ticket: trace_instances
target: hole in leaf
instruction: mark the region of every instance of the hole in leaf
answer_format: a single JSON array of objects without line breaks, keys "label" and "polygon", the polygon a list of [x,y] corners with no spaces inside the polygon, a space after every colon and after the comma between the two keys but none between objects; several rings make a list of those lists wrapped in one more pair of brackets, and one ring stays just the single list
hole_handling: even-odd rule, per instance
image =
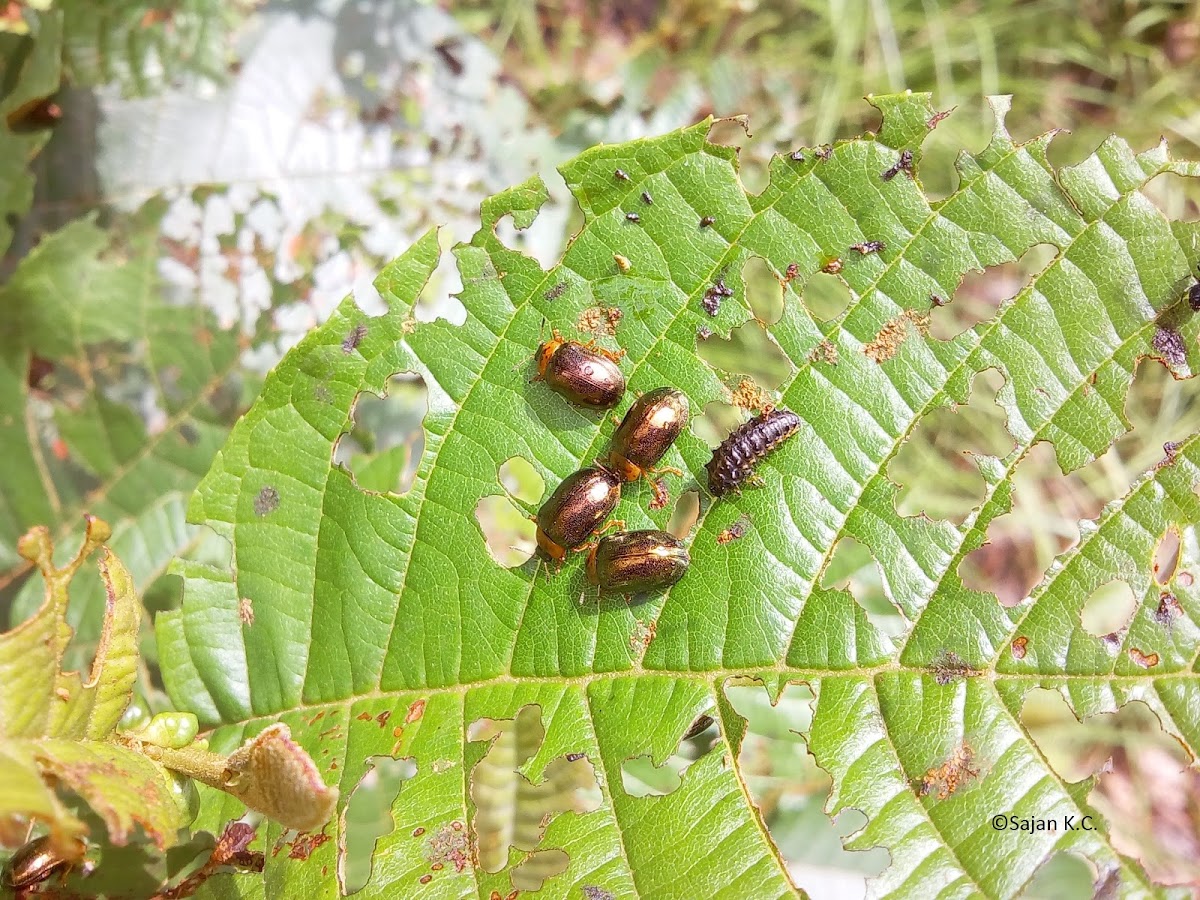
[{"label": "hole in leaf", "polygon": [[483,757],[472,769],[470,779],[470,796],[476,807],[474,826],[478,862],[485,871],[494,873],[503,869],[508,862],[510,847],[527,852],[538,851],[545,829],[556,815],[570,811],[582,814],[598,810],[603,802],[593,766],[583,754],[564,755],[550,760],[536,784],[519,771],[536,756],[545,738],[540,707],[526,704],[511,720],[480,719],[468,726],[468,741],[488,741],[490,745]]},{"label": "hole in leaf", "polygon": [[1058,248],[1048,244],[1039,244],[1027,250],[1017,261],[990,266],[982,271],[976,270],[966,273],[953,295],[952,301],[940,306],[934,304],[930,320],[930,333],[939,340],[948,340],[993,317],[1004,302],[1018,294],[1036,274],[1044,270],[1059,253]]},{"label": "hole in leaf", "polygon": [[476,519],[482,532],[489,553],[496,563],[505,568],[516,568],[528,561],[536,551],[536,524],[532,521],[505,496],[489,495],[480,499],[475,510]]},{"label": "hole in leaf", "polygon": [[1084,630],[1093,635],[1101,638],[1121,632],[1127,627],[1137,609],[1138,601],[1130,585],[1126,581],[1115,580],[1099,586],[1087,600],[1081,610],[1081,623]]},{"label": "hole in leaf", "polygon": [[387,312],[388,308],[387,304],[374,284],[374,276],[370,273],[365,272],[355,278],[351,291],[356,306],[368,317],[377,317]]},{"label": "hole in leaf", "polygon": [[1071,897],[1087,898],[1106,895],[1101,892],[1093,892],[1093,886],[1096,876],[1095,870],[1084,858],[1061,850],[1040,866],[1021,894],[1022,900],[1058,900]]},{"label": "hole in leaf", "polygon": [[392,808],[402,783],[416,775],[416,763],[408,757],[398,759],[387,756],[373,756],[366,759],[368,769],[350,794],[344,814],[343,845],[339,853],[338,875],[343,895],[353,894],[366,886],[370,878],[374,853],[378,840],[390,834],[396,826]]},{"label": "hole in leaf", "polygon": [[805,284],[802,296],[802,300],[812,317],[819,322],[827,322],[843,314],[852,300],[853,295],[848,285],[837,275],[821,272],[812,275]]},{"label": "hole in leaf", "polygon": [[334,449],[333,462],[345,466],[351,473],[360,490],[402,494],[411,488],[424,444],[423,420],[428,408],[428,392],[422,378],[409,373],[392,376],[388,383],[386,396],[381,398],[369,393],[360,393],[354,405],[351,430],[341,435]]},{"label": "hole in leaf", "polygon": [[821,578],[821,587],[828,590],[847,590],[864,611],[869,621],[883,633],[893,636],[903,633],[907,624],[896,606],[891,602],[884,591],[881,570],[869,548],[851,537],[843,537],[838,542]]},{"label": "hole in leaf", "polygon": [[[1172,172],[1165,172],[1157,175],[1140,189],[1140,193],[1156,205],[1168,220],[1174,222],[1196,222],[1200,217],[1200,184],[1192,177],[1188,177]],[[1185,254],[1190,249],[1194,257],[1200,259],[1200,242],[1189,249],[1184,241]]]},{"label": "hole in leaf", "polygon": [[776,323],[782,316],[784,309],[784,294],[778,279],[768,263],[762,257],[754,256],[747,261],[742,271],[748,303],[753,317],[768,326]]},{"label": "hole in leaf", "polygon": [[631,796],[638,797],[667,795],[679,788],[688,768],[699,759],[713,750],[719,741],[720,731],[711,709],[693,722],[683,735],[675,752],[660,765],[655,765],[650,754],[625,759],[621,771],[624,790]]},{"label": "hole in leaf", "polygon": [[499,470],[500,483],[511,496],[526,503],[535,503],[541,498],[544,491],[544,481],[538,472],[528,460],[520,456],[510,458],[502,464]]},{"label": "hole in leaf", "polygon": [[1179,562],[1180,548],[1180,533],[1173,527],[1166,531],[1158,543],[1153,556],[1152,571],[1156,582],[1161,585],[1169,583],[1173,578]]},{"label": "hole in leaf", "polygon": [[977,464],[965,451],[1004,458],[1012,449],[1015,442],[1005,429],[1006,415],[995,399],[1004,379],[995,370],[989,369],[976,377],[968,404],[954,409],[942,407],[922,417],[910,439],[903,444],[888,467],[888,478],[899,486],[896,496],[896,509],[904,516],[924,515],[960,523],[978,507],[986,495],[986,484]]},{"label": "hole in leaf", "polygon": [[[466,308],[459,296],[464,287],[455,256],[451,253],[446,252],[447,246],[443,245],[440,259],[436,268],[422,289],[412,311],[414,319],[421,322],[432,321],[439,318],[444,319],[454,325],[462,325],[466,319]],[[448,229],[445,233],[446,242],[450,240]],[[491,272],[491,277],[496,277],[494,268]],[[439,236],[439,244],[443,240]]]},{"label": "hole in leaf", "polygon": [[700,510],[700,495],[698,490],[690,489],[682,494],[677,500],[666,529],[671,534],[681,539],[685,539],[691,532],[699,518]]},{"label": "hole in leaf", "polygon": [[545,881],[566,871],[570,860],[566,852],[557,848],[533,851],[512,870],[511,879],[514,888],[523,891],[537,891],[541,889]]},{"label": "hole in leaf", "polygon": [[1034,688],[1027,695],[1019,718],[1053,770],[1068,782],[1075,783],[1094,774],[1102,773],[1087,799],[1108,822],[1112,843],[1119,852],[1141,859],[1154,880],[1161,883],[1193,883],[1200,875],[1194,830],[1190,825],[1181,833],[1179,823],[1194,821],[1195,798],[1200,790],[1200,773],[1189,767],[1187,755],[1177,739],[1166,733],[1154,712],[1142,701],[1133,701],[1114,711],[1077,720],[1060,692]]},{"label": "hole in leaf", "polygon": [[737,760],[753,804],[758,808],[772,840],[784,858],[794,879],[819,898],[823,893],[810,891],[814,885],[826,885],[824,897],[863,896],[866,877],[880,874],[889,864],[889,854],[880,847],[865,851],[846,851],[841,842],[866,825],[866,817],[855,809],[843,809],[833,821],[825,812],[832,781],[808,752],[804,736],[811,727],[813,691],[805,684],[786,684],[775,706],[761,682],[726,685],[725,696],[737,714],[745,720],[746,731]]},{"label": "hole in leaf", "polygon": [[1079,540],[1078,521],[1098,516],[1103,506],[1099,497],[1085,488],[1077,475],[1064,476],[1058,467],[1052,444],[1039,441],[1021,461],[1013,475],[1013,510],[996,518],[989,525],[986,544],[970,552],[960,564],[959,573],[968,589],[993,592],[1006,607],[1024,600],[1040,581],[1052,560]]},{"label": "hole in leaf", "polygon": [[768,389],[775,389],[790,375],[792,368],[788,358],[761,323],[751,320],[732,329],[728,340],[717,335],[697,344],[697,353],[701,359],[718,369],[747,375]]},{"label": "hole in leaf", "polygon": [[703,414],[692,419],[691,427],[692,433],[713,448],[719,445],[732,430],[742,423],[745,414],[736,406],[722,401],[713,401],[705,405]]}]

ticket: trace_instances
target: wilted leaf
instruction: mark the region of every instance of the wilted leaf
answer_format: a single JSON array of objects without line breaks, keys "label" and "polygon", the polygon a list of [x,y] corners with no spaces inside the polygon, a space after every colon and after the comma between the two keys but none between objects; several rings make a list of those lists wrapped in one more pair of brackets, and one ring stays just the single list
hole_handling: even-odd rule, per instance
[{"label": "wilted leaf", "polygon": [[[1158,173],[1200,174],[1158,147],[1137,155],[1115,138],[1078,166],[1055,171],[1045,159],[1050,135],[1017,145],[1004,129],[1002,100],[991,145],[958,161],[959,190],[933,205],[914,176],[882,177],[919,144],[939,120],[924,95],[875,98],[884,118],[880,134],[772,162],[770,185],[753,197],[739,184],[734,150],[706,142],[708,123],[652,140],[593,148],[561,169],[586,218],[560,265],[548,272],[501,242],[494,229],[505,216],[526,227],[546,196],[537,178],[485,202],[480,232],[457,250],[467,321],[413,324],[412,307],[438,259],[434,234],[420,240],[377,279],[389,312],[369,319],[348,301],[282,361],[194,494],[189,514],[230,542],[229,571],[186,563],[184,607],[157,620],[165,680],[175,700],[216,725],[216,750],[281,721],[347,797],[376,756],[411,757],[417,768],[392,806],[397,828],[376,843],[374,874],[361,896],[404,896],[431,882],[448,894],[507,895],[524,860],[556,872],[564,850],[568,865],[540,888],[546,896],[773,897],[795,892],[736,769],[744,727],[723,696],[727,677],[759,676],[774,693],[793,680],[809,683],[817,696],[808,746],[835,779],[830,811],[858,807],[869,819],[853,847],[886,846],[893,860],[874,888],[881,893],[947,892],[1013,896],[1053,854],[1067,849],[1089,858],[1103,882],[1128,895],[1148,886],[1137,864],[1119,856],[1103,830],[1035,834],[994,829],[991,817],[1089,815],[1089,782],[1069,784],[1048,766],[1019,721],[1022,697],[1038,684],[1060,688],[1080,713],[1095,713],[1140,696],[1194,752],[1196,630],[1191,585],[1174,587],[1183,616],[1163,628],[1150,566],[1158,535],[1200,520],[1200,444],[1191,437],[1104,513],[1048,574],[1033,600],[1012,609],[962,583],[957,567],[1010,505],[1012,471],[1035,442],[1050,441],[1066,469],[1089,462],[1126,429],[1122,406],[1138,358],[1155,354],[1155,331],[1173,328],[1185,357],[1171,364],[1183,376],[1194,368],[1197,327],[1182,297],[1200,242],[1194,224],[1169,222],[1139,191]],[[672,384],[687,393],[694,414],[729,397],[728,376],[697,357],[697,331],[727,332],[750,318],[742,267],[760,256],[783,285],[784,315],[768,330],[792,367],[775,398],[802,418],[801,433],[759,466],[764,485],[702,506],[685,579],[640,605],[595,600],[576,555],[558,574],[534,564],[504,570],[490,558],[474,512],[482,497],[503,493],[497,472],[506,459],[525,457],[552,491],[562,478],[604,453],[614,424],[571,407],[528,377],[543,320],[568,333],[585,308],[621,308],[616,337],[631,392]],[[999,397],[1017,448],[1006,458],[976,456],[987,496],[962,523],[900,515],[886,466],[925,414],[967,399],[975,374],[994,367],[1007,379]],[[527,719],[535,709],[545,736],[517,771],[532,787],[545,783],[557,758],[588,761],[603,792],[599,809],[566,803],[539,824],[545,835],[487,851],[509,865],[493,875],[471,842],[509,828],[489,826],[474,789],[486,748],[472,739],[474,722]],[[417,372],[430,390],[425,447],[413,487],[403,495],[364,493],[332,458],[359,392],[381,393],[397,371]],[[951,298],[964,273],[1014,259],[1037,243],[1056,246],[1059,256],[991,320],[941,342],[925,326],[934,297]],[[895,639],[877,629],[848,592],[821,588],[821,575],[842,536],[870,549],[906,630]],[[634,756],[662,763],[698,716],[717,709],[725,746],[691,765],[677,789],[663,797],[634,797],[622,788],[622,765]],[[266,858],[267,885],[282,895],[335,895],[340,825]],[[1083,631],[1078,612],[1094,588],[1117,577],[1149,599],[1115,649]],[[821,324],[798,300],[806,277],[836,268],[852,293],[844,314]],[[687,432],[664,461],[687,473],[670,491],[704,482],[711,447]],[[629,527],[664,527],[672,510],[650,508],[651,489],[630,484],[615,514]],[[208,794],[200,821],[214,831],[241,808]],[[1183,541],[1179,571],[1195,566],[1193,542]],[[354,355],[342,352],[347,335],[362,330]],[[720,538],[746,520],[738,540]]]}]

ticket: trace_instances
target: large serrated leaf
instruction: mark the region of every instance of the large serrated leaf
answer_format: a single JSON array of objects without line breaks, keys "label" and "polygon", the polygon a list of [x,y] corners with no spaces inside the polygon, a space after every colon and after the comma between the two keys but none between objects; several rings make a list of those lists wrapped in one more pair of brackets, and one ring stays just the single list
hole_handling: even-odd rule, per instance
[{"label": "large serrated leaf", "polygon": [[[376,843],[374,874],[361,896],[507,894],[517,875],[447,853],[464,824],[474,840],[488,821],[472,800],[473,767],[486,757],[471,725],[537,707],[545,734],[517,772],[536,788],[558,758],[586,754],[604,798],[596,811],[547,816],[539,851],[509,851],[510,867],[543,849],[562,848],[571,862],[541,888],[544,896],[773,897],[794,892],[736,767],[742,731],[722,694],[727,676],[757,675],[774,690],[801,679],[818,695],[808,746],[835,780],[830,810],[855,807],[869,818],[854,847],[886,846],[893,859],[876,892],[1015,895],[1044,861],[1065,848],[1089,857],[1106,889],[1129,895],[1150,889],[1144,872],[1117,853],[1103,829],[1038,833],[994,828],[992,816],[1091,816],[1086,783],[1072,786],[1051,769],[1019,721],[1022,697],[1034,685],[1059,687],[1082,715],[1138,697],[1152,705],[1172,732],[1196,750],[1195,598],[1182,580],[1170,586],[1179,609],[1164,624],[1149,567],[1158,535],[1199,521],[1196,439],[1180,443],[1061,558],[1030,601],[1011,609],[962,583],[957,567],[1010,505],[1012,471],[1036,441],[1050,441],[1067,470],[1091,460],[1126,429],[1122,406],[1138,359],[1157,355],[1183,376],[1195,365],[1196,322],[1187,314],[1182,292],[1200,244],[1194,224],[1168,222],[1140,191],[1158,173],[1198,174],[1159,146],[1139,155],[1114,138],[1081,164],[1057,172],[1045,158],[1050,135],[1019,145],[1003,127],[1007,101],[997,101],[994,138],[980,154],[960,156],[958,190],[936,204],[897,165],[940,120],[924,95],[876,98],[885,120],[878,135],[773,160],[765,190],[750,196],[738,181],[735,151],[706,141],[709,122],[660,138],[592,149],[561,168],[586,222],[551,272],[501,243],[495,227],[506,216],[527,227],[546,194],[537,178],[484,202],[480,232],[457,250],[466,323],[414,324],[411,309],[438,259],[430,233],[379,276],[388,313],[368,319],[349,300],[283,360],[193,496],[190,514],[230,542],[230,571],[184,564],[185,604],[157,621],[165,679],[174,698],[213,724],[218,748],[281,719],[348,799],[376,756],[410,757],[417,767],[392,806],[397,830]],[[534,564],[504,570],[490,558],[474,513],[480,498],[503,492],[496,471],[511,456],[526,457],[549,487],[605,452],[613,423],[573,408],[528,378],[543,321],[570,333],[581,311],[598,305],[623,311],[616,337],[632,392],[670,384],[686,392],[694,413],[730,395],[723,374],[697,358],[698,330],[726,332],[750,318],[742,267],[759,256],[783,284],[784,312],[769,332],[792,365],[777,400],[802,418],[801,434],[759,465],[763,486],[704,506],[690,538],[691,570],[668,594],[638,605],[595,603],[575,557],[559,573]],[[1006,377],[999,398],[1017,446],[1007,458],[976,457],[987,488],[983,503],[961,524],[899,514],[886,466],[925,414],[967,400],[975,375],[989,368]],[[400,496],[365,492],[331,459],[361,391],[381,394],[396,371],[417,372],[430,389],[425,448],[412,489]],[[970,271],[1013,260],[1038,243],[1057,247],[1056,259],[991,319],[945,342],[928,335],[926,313]],[[696,763],[668,797],[635,797],[623,790],[622,764],[635,755],[664,761],[697,715],[718,707],[727,750]],[[895,639],[877,629],[848,592],[821,588],[821,574],[844,536],[870,549],[907,630]],[[267,894],[335,897],[342,821],[331,839],[267,858]],[[1116,647],[1083,631],[1078,612],[1093,587],[1121,577],[1148,599]],[[804,280],[836,259],[853,298],[843,315],[820,324],[798,299]],[[710,447],[686,432],[665,460],[686,472],[671,492],[703,482]],[[669,511],[649,509],[650,489],[630,485],[616,513],[630,527],[664,527]],[[210,795],[201,820],[214,830],[238,809]],[[711,318],[702,302],[718,281],[733,292]],[[1185,542],[1179,570],[1194,566],[1194,542]],[[749,519],[741,540],[726,540],[726,529]]]}]

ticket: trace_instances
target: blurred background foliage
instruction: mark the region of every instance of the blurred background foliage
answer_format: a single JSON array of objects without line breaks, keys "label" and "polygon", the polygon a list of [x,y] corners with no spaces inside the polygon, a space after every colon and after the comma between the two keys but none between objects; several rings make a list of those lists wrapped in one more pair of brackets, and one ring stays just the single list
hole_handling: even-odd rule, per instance
[{"label": "blurred background foliage", "polygon": [[[771,154],[846,138],[878,124],[863,94],[930,89],[939,108],[958,107],[928,142],[919,177],[933,199],[952,191],[957,148],[981,149],[992,130],[985,94],[1015,94],[1009,127],[1018,138],[1062,128],[1049,153],[1055,164],[1074,164],[1114,131],[1140,150],[1165,136],[1177,157],[1200,155],[1200,5],[1188,0],[640,0],[470,0],[466,2],[18,0],[0,5],[0,370],[8,396],[0,406],[0,621],[25,617],[40,599],[12,545],[33,522],[49,521],[66,547],[85,507],[115,523],[115,544],[154,611],[177,603],[179,585],[165,569],[174,555],[225,561],[207,533],[184,522],[187,496],[273,363],[349,291],[371,311],[373,273],[430,225],[441,224],[444,249],[475,231],[480,199],[540,172],[552,195],[533,228],[505,237],[548,264],[581,220],[553,167],[590,145],[664,132],[709,116],[749,115],[751,137],[733,122],[717,122],[713,139],[739,144],[747,187],[761,189]],[[964,565],[964,576],[1008,604],[1022,599],[1088,518],[1162,457],[1162,445],[1200,427],[1196,387],[1143,360],[1126,411],[1134,430],[1095,463],[1064,477],[1046,447],[1035,448],[1019,468],[1015,506]],[[1143,859],[1157,879],[1195,884],[1200,877],[1200,782],[1151,714],[1133,707],[1080,725],[1056,695],[1039,693],[1023,713],[1048,759],[1074,779],[1105,769],[1092,799],[1110,818],[1119,848]],[[887,865],[885,853],[845,853],[837,840],[863,824],[823,816],[828,783],[796,733],[807,725],[811,695],[797,685],[773,708],[760,688],[740,687],[730,694],[751,728],[741,759],[773,837],[813,896],[861,896],[864,876]],[[983,494],[969,453],[1006,453],[1011,446],[995,396],[1001,379],[978,378],[970,404],[932,416],[889,466],[904,512],[962,519]],[[338,457],[370,488],[403,490],[421,447],[425,394],[419,380],[399,378],[386,399],[364,398]],[[943,339],[989,316],[1053,258],[1052,248],[968,278],[931,326]],[[895,632],[901,624],[865,549],[844,541],[825,580],[848,587],[876,621]],[[779,380],[757,324],[700,351],[710,362],[770,387]],[[626,787],[660,793],[714,740],[710,729],[684,741],[669,770],[629,761]],[[481,509],[480,522],[498,559],[529,554],[529,525],[512,514]],[[1040,874],[1031,894],[1090,896],[1091,873],[1077,857],[1059,857]],[[448,255],[422,301],[420,317],[460,318],[457,276]],[[1196,218],[1196,188],[1165,177],[1152,184],[1152,199],[1172,218]],[[96,637],[95,585],[80,581],[72,611],[82,661]],[[846,298],[838,280],[815,278],[803,299],[820,318],[836,318]],[[779,292],[770,273],[748,273],[752,306],[767,325],[778,315]],[[504,474],[506,490],[534,504],[545,487],[518,465]],[[140,703],[155,710],[164,704],[147,639]],[[1088,602],[1096,622],[1121,622],[1123,598],[1115,590]],[[729,408],[709,410],[697,430],[728,428]],[[364,806],[365,835],[384,828]]]}]

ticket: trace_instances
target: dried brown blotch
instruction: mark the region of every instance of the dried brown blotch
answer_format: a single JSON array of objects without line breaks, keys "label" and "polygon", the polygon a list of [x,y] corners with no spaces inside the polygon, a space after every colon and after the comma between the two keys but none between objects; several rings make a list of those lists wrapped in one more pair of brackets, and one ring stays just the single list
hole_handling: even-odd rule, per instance
[{"label": "dried brown blotch", "polygon": [[1159,664],[1160,658],[1157,653],[1151,653],[1147,654],[1135,647],[1129,649],[1128,653],[1132,661],[1137,665],[1143,668],[1151,668]]},{"label": "dried brown blotch", "polygon": [[611,306],[594,306],[585,310],[580,314],[577,324],[580,331],[593,334],[605,334],[611,336],[616,334],[617,328],[623,317],[623,312],[619,307]]},{"label": "dried brown blotch", "polygon": [[773,403],[768,395],[756,384],[751,379],[743,378],[731,391],[731,397],[733,404],[742,409],[757,412],[773,407]]},{"label": "dried brown blotch", "polygon": [[428,840],[426,857],[431,865],[448,862],[453,864],[456,872],[462,872],[471,862],[471,850],[468,835],[464,832],[462,822],[454,821],[440,828]]},{"label": "dried brown blotch", "polygon": [[425,699],[419,699],[410,706],[405,718],[405,725],[418,721],[422,718],[427,702]]},{"label": "dried brown blotch", "polygon": [[810,362],[823,362],[832,365],[838,365],[839,357],[837,348],[829,339],[823,339],[810,353],[808,357]]},{"label": "dried brown blotch", "polygon": [[919,794],[924,796],[936,789],[938,799],[943,800],[952,795],[970,779],[977,778],[980,772],[973,765],[975,751],[964,741],[949,756],[940,766],[930,768],[919,781],[917,788]]},{"label": "dried brown blotch", "polygon": [[638,621],[630,635],[629,641],[631,648],[634,652],[640,652],[644,650],[653,639],[656,633],[656,621],[653,620],[647,623]]},{"label": "dried brown blotch", "polygon": [[873,340],[865,344],[862,352],[877,363],[882,363],[893,358],[913,331],[923,335],[927,332],[929,324],[929,316],[927,312],[919,312],[912,310],[907,310],[885,323]]},{"label": "dried brown blotch", "polygon": [[651,510],[661,510],[666,506],[670,498],[665,479],[660,478],[652,482],[652,487],[653,495],[648,505]]},{"label": "dried brown blotch", "polygon": [[263,517],[269,514],[279,507],[280,499],[280,495],[277,489],[271,486],[264,486],[259,492],[256,497],[253,504],[254,511],[257,516]]},{"label": "dried brown blotch", "polygon": [[288,858],[304,861],[308,859],[317,848],[331,840],[329,836],[323,833],[301,833],[291,843]]},{"label": "dried brown blotch", "polygon": [[952,651],[943,651],[934,661],[932,667],[937,684],[944,686],[960,678],[977,676],[980,672]]},{"label": "dried brown blotch", "polygon": [[1013,657],[1018,660],[1026,658],[1029,638],[1025,636],[1018,636],[1012,642],[1010,648]]}]

